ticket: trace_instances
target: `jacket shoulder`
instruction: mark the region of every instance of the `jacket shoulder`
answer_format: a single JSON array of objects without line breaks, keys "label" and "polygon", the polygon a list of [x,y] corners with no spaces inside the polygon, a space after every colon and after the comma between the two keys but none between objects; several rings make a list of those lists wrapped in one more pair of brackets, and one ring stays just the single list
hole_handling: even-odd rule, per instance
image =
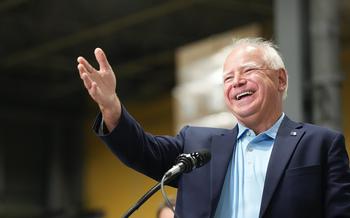
[{"label": "jacket shoulder", "polygon": [[303,129],[309,133],[315,133],[325,135],[333,136],[342,135],[342,133],[336,130],[326,127],[305,122],[296,122],[292,120],[286,116],[284,122],[285,126],[290,126],[288,127],[299,129]]}]

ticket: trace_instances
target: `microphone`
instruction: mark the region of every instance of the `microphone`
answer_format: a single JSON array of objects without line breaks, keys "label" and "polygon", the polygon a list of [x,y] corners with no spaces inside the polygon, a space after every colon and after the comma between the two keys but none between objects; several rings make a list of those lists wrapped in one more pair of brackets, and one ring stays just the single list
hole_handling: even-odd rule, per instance
[{"label": "microphone", "polygon": [[175,177],[182,173],[187,173],[191,171],[196,168],[198,168],[204,165],[208,162],[209,162],[211,158],[211,153],[207,150],[202,150],[202,151],[190,153],[191,154],[183,154],[179,155],[176,159],[176,164],[163,175],[162,181],[154,186],[133,205],[122,217],[123,218],[127,218],[135,211],[146,201],[157,191],[164,185],[162,184],[167,184],[172,181]]},{"label": "microphone", "polygon": [[176,159],[176,164],[170,169],[165,173],[165,177],[168,179],[171,177],[177,176],[178,174],[191,172],[193,169],[198,168],[204,165],[208,162],[209,162],[211,158],[211,154],[208,150],[204,149],[204,150],[187,154],[183,154],[179,155]]}]

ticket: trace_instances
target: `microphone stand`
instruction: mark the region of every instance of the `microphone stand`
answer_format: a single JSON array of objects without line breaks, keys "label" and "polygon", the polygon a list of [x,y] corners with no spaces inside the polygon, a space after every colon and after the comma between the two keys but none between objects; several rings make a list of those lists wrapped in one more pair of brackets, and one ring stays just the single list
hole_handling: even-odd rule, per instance
[{"label": "microphone stand", "polygon": [[[146,201],[156,192],[161,188],[161,183],[158,183],[154,186],[145,194],[125,213],[122,217],[123,218],[127,218],[134,212]],[[177,174],[173,174],[173,175],[166,177],[164,181],[164,184],[168,184],[169,183],[177,177]]]},{"label": "microphone stand", "polygon": [[[180,174],[185,172],[189,172],[196,168],[200,167],[207,163],[211,157],[210,151],[204,150],[200,152],[196,152],[189,154],[182,154],[178,156],[177,160],[177,164],[167,171],[162,178],[161,182],[152,187],[148,192],[139,199],[137,203],[128,210],[121,218],[127,218],[135,211],[146,201],[156,192],[162,187],[162,195],[166,196],[164,191],[163,186],[167,184],[176,178]],[[174,212],[174,216],[177,217],[175,211],[171,208]],[[170,203],[165,196],[168,204]]]}]

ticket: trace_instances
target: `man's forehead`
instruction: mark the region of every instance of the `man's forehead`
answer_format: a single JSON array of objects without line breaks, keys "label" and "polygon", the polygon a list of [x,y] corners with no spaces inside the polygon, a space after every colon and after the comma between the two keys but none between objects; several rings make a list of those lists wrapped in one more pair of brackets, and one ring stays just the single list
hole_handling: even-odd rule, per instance
[{"label": "man's forehead", "polygon": [[227,57],[225,61],[226,62],[232,62],[236,60],[247,59],[260,59],[261,57],[261,53],[259,48],[255,46],[249,45],[240,45],[235,47],[234,47],[230,53]]},{"label": "man's forehead", "polygon": [[236,48],[233,49],[231,53],[227,58],[224,64],[224,68],[229,67],[241,68],[252,67],[262,67],[260,66],[264,64],[264,59],[257,47],[248,45],[244,46],[245,47],[240,46]]}]

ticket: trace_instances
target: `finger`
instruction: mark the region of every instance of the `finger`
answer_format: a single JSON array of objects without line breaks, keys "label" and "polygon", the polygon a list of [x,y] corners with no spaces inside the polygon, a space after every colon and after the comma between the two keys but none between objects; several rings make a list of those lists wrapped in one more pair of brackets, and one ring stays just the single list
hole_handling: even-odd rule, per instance
[{"label": "finger", "polygon": [[96,60],[98,61],[99,65],[101,71],[106,71],[111,69],[110,65],[105,54],[101,48],[96,48],[94,53],[95,53]]},{"label": "finger", "polygon": [[92,83],[94,83],[89,77],[87,73],[83,73],[81,77],[83,81],[84,85],[86,88],[86,89],[90,90],[92,86]]},{"label": "finger", "polygon": [[77,68],[79,72],[80,77],[82,80],[82,74],[84,73],[88,73],[83,65],[79,63],[77,67]]},{"label": "finger", "polygon": [[97,101],[98,101],[98,85],[94,82],[92,82],[91,87],[91,89],[89,89],[89,93],[94,100]]},{"label": "finger", "polygon": [[82,64],[84,66],[88,73],[97,73],[97,70],[93,67],[91,65],[86,59],[80,56],[77,60],[79,64]]},{"label": "finger", "polygon": [[81,75],[85,73],[88,74],[88,77],[90,81],[93,81],[97,83],[101,84],[101,79],[99,74],[95,71],[95,73],[92,73],[88,72],[88,71],[83,64],[78,64],[78,68],[80,73],[81,78],[83,76]]},{"label": "finger", "polygon": [[85,65],[79,64],[78,67],[79,73],[82,80],[83,78],[83,76],[85,73],[87,77],[88,75],[88,79],[91,80],[94,78],[90,77],[94,74],[89,73],[84,66]]}]

